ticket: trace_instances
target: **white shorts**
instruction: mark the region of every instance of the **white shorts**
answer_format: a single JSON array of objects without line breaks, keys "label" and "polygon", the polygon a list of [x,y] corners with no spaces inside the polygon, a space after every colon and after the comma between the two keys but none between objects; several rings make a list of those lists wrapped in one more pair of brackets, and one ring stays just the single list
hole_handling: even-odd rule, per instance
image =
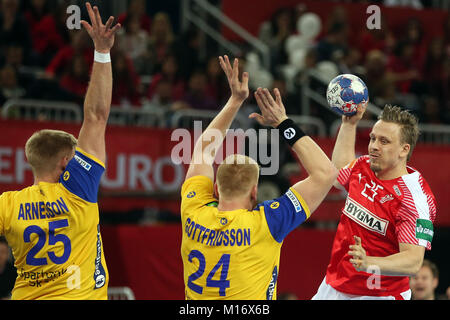
[{"label": "white shorts", "polygon": [[[312,300],[396,300],[395,296],[363,296],[347,294],[338,291],[328,284],[326,282],[326,276],[322,282],[316,294],[312,298]],[[400,294],[404,300],[411,300],[411,291],[410,289]]]}]

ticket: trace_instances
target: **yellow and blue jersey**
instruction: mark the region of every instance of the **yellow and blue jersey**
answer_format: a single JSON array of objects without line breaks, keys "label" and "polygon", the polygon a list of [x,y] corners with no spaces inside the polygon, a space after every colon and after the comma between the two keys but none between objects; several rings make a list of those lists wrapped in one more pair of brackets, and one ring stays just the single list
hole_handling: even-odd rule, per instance
[{"label": "yellow and blue jersey", "polygon": [[105,169],[104,164],[93,156],[77,148],[74,158],[69,162],[58,183],[40,183],[19,191],[5,192],[0,197],[0,234],[4,234],[12,249],[18,274],[12,294],[12,299],[74,299],[78,300],[93,299],[107,299],[108,272],[106,267],[99,225],[99,211],[97,203],[97,195],[101,177]]},{"label": "yellow and blue jersey", "polygon": [[302,198],[292,187],[281,197],[258,204],[253,210],[242,209],[231,211],[222,212],[218,210],[213,191],[213,181],[205,176],[194,176],[184,182],[181,193],[182,242],[181,249],[184,271],[185,295],[186,299],[193,299],[269,300],[276,299],[276,287],[279,270],[280,251],[284,239],[289,233],[309,217],[310,211]]}]

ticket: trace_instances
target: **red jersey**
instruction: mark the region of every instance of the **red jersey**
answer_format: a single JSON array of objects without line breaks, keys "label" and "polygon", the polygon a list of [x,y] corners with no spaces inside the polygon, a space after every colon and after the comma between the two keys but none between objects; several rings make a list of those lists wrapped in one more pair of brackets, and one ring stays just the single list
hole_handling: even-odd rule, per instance
[{"label": "red jersey", "polygon": [[354,235],[360,237],[367,256],[385,257],[399,252],[399,243],[405,243],[423,246],[430,251],[433,232],[433,224],[436,214],[435,198],[426,182],[420,173],[411,167],[407,167],[408,174],[392,180],[379,180],[370,168],[368,156],[362,156],[339,171],[338,182],[347,190],[348,194],[342,213],[332,248],[331,259],[326,275],[326,283],[341,292],[349,294],[369,296],[397,296],[401,293],[409,290],[409,277],[393,276],[380,276],[380,281],[377,286],[369,285],[374,275],[364,272],[358,272],[349,261],[351,257],[348,253],[350,244],[354,244]]}]

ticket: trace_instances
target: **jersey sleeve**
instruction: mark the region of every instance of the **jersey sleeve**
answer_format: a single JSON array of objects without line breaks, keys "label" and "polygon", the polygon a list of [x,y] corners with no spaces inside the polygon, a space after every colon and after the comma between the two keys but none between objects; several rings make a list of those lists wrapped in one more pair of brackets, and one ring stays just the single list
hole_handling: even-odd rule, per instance
[{"label": "jersey sleeve", "polygon": [[70,192],[86,201],[93,203],[97,203],[98,192],[101,178],[105,170],[105,164],[95,157],[85,152],[79,148],[77,148],[74,158],[69,163],[60,178],[60,183]]},{"label": "jersey sleeve", "polygon": [[434,233],[433,224],[436,213],[436,207],[434,197],[424,192],[416,175],[409,175],[402,179],[405,181],[401,185],[404,196],[403,202],[397,214],[395,222],[396,234],[399,242],[404,243],[418,245],[422,246],[429,250],[431,249],[431,244]]},{"label": "jersey sleeve", "polygon": [[351,174],[353,169],[358,161],[358,159],[355,159],[346,166],[339,170],[337,181],[348,191],[349,183]]},{"label": "jersey sleeve", "polygon": [[264,212],[269,229],[273,237],[276,241],[281,243],[288,234],[302,223],[308,219],[310,215],[310,211],[306,203],[299,193],[294,190],[291,187],[285,194],[280,197],[273,200],[266,201],[259,205],[264,207]]},{"label": "jersey sleeve", "polygon": [[186,180],[183,185],[181,191],[181,212],[182,216],[194,209],[197,209],[203,206],[208,205],[214,205],[218,202],[214,197],[214,192],[213,181],[209,178],[205,176],[195,176]]}]

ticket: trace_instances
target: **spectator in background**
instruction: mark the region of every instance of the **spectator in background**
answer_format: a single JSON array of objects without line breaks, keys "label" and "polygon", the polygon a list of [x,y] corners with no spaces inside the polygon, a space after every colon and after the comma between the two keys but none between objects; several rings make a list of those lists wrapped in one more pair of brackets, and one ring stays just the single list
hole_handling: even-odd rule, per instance
[{"label": "spectator in background", "polygon": [[171,48],[174,42],[175,37],[172,28],[172,26],[169,15],[163,12],[157,12],[153,18],[153,22],[151,28],[150,37],[147,48],[147,53],[146,55],[148,59],[147,63],[149,63],[152,67],[152,73],[159,72],[161,69],[162,64],[166,56],[171,52]]},{"label": "spectator in background", "polygon": [[29,29],[30,27],[31,32],[33,32],[33,30],[36,26],[46,15],[50,13],[49,4],[47,0],[30,0],[29,3],[28,7],[25,12],[24,15],[28,23]]},{"label": "spectator in background", "polygon": [[195,27],[191,26],[179,37],[176,40],[173,45],[172,50],[178,64],[178,69],[179,75],[184,79],[182,80],[187,81],[192,72],[201,65],[201,60],[199,54],[201,47],[203,36],[201,31]]},{"label": "spectator in background", "polygon": [[357,48],[353,47],[349,47],[348,49],[344,51],[344,55],[340,60],[338,63],[338,67],[340,75],[341,74],[353,74],[359,76],[363,73],[363,69],[361,65],[360,66],[361,58],[361,54],[359,50]]},{"label": "spectator in background", "polygon": [[157,86],[159,82],[163,79],[167,80],[171,83],[172,91],[172,100],[179,100],[183,97],[185,90],[186,83],[182,78],[179,73],[179,66],[177,61],[174,55],[169,55],[164,58],[162,65],[161,71],[153,76],[147,92],[147,98],[152,100],[154,94]]},{"label": "spectator in background", "polygon": [[[444,122],[443,121],[440,103],[438,98],[434,96],[427,96],[422,99],[423,100],[422,102],[423,108],[421,108],[420,113],[419,115],[423,122],[430,124],[441,124]],[[442,109],[444,109],[443,106]]]},{"label": "spectator in background", "polygon": [[208,59],[206,70],[207,80],[206,91],[206,95],[212,98],[222,105],[228,99],[229,91],[229,86],[226,78],[220,66],[219,61],[216,56],[213,56]]},{"label": "spectator in background", "polygon": [[20,46],[16,44],[12,44],[12,45],[7,46],[5,50],[5,54],[3,63],[0,64],[3,65],[10,65],[14,67],[17,70],[23,66],[24,64],[24,56],[23,47]]},{"label": "spectator in background", "polygon": [[24,88],[28,88],[29,84],[34,81],[34,73],[27,72],[27,68],[24,64],[24,55],[23,48],[17,44],[13,44],[6,47],[6,54],[4,58],[4,61],[0,62],[0,66],[4,66],[8,65],[14,68],[16,72],[17,79],[19,86]]},{"label": "spectator in background", "polygon": [[61,89],[68,93],[68,100],[72,100],[72,101],[77,103],[81,106],[84,100],[89,82],[89,66],[86,62],[84,55],[75,55],[70,62],[68,70],[64,73],[60,79],[59,84]]},{"label": "spectator in background", "polygon": [[359,42],[358,47],[362,55],[362,59],[364,60],[369,52],[373,50],[379,50],[385,54],[390,55],[393,51],[396,43],[396,39],[387,22],[383,15],[381,17],[381,29],[370,29],[364,28],[361,32],[359,36]]},{"label": "spectator in background", "polygon": [[432,262],[426,259],[424,259],[422,266],[419,271],[416,275],[410,278],[410,285],[412,293],[412,300],[436,300],[435,291],[439,283],[439,272],[437,266]]},{"label": "spectator in background", "polygon": [[222,107],[217,103],[219,102],[212,97],[207,95],[207,75],[202,69],[198,69],[191,74],[188,84],[187,90],[181,100],[185,103],[187,108],[197,109],[202,110],[217,110]]},{"label": "spectator in background", "polygon": [[11,296],[12,288],[13,290],[15,282],[17,275],[16,269],[10,261],[10,251],[6,240],[2,235],[0,238],[0,300],[9,300]]},{"label": "spectator in background", "polygon": [[427,81],[425,83],[427,87],[428,94],[438,97],[439,99],[443,101],[445,88],[443,85],[445,82],[444,65],[446,57],[443,39],[440,37],[436,37],[432,39],[427,51],[426,57],[423,65],[422,74],[426,76]]},{"label": "spectator in background", "polygon": [[70,38],[69,31],[66,25],[67,15],[67,7],[71,4],[67,1],[63,1],[49,14],[46,15],[34,25],[33,29],[31,32],[34,52],[36,56],[35,57],[33,63],[44,67],[48,65],[54,54],[56,52],[61,49],[70,42]]},{"label": "spectator in background", "polygon": [[448,57],[450,57],[450,14],[449,14],[444,22],[443,28],[444,36],[444,43],[446,55]]},{"label": "spectator in background", "polygon": [[25,89],[21,87],[18,82],[16,70],[10,65],[5,65],[0,71],[0,109],[6,101],[10,99],[14,99],[24,97],[26,93]]},{"label": "spectator in background", "polygon": [[[42,21],[50,14],[50,9],[49,4],[47,0],[31,0],[28,5],[28,7],[24,13],[24,16],[28,23],[29,30],[33,48],[35,51],[35,46],[39,43],[40,39],[40,32],[42,32],[41,28],[37,28]],[[40,57],[36,53],[32,53],[33,55],[33,60],[39,62]]]},{"label": "spectator in background", "polygon": [[394,81],[397,89],[401,93],[414,93],[414,88],[418,88],[417,87],[416,83],[421,79],[420,68],[417,62],[414,58],[414,46],[411,42],[401,41],[397,45],[397,47],[393,55],[388,58],[387,70]]},{"label": "spectator in background", "polygon": [[287,116],[288,115],[301,115],[301,110],[302,112],[300,105],[299,96],[293,93],[288,92],[287,87],[286,81],[284,78],[280,77],[275,77],[273,81],[272,88],[272,90],[276,88],[278,88],[280,94],[283,99],[283,103],[285,107]]},{"label": "spectator in background", "polygon": [[331,26],[326,36],[318,42],[317,47],[318,61],[332,61],[337,63],[344,55],[348,47],[347,43],[348,25],[338,22]]},{"label": "spectator in background", "polygon": [[15,45],[21,47],[26,55],[25,60],[27,60],[31,47],[31,40],[27,22],[23,15],[18,11],[19,1],[17,0],[0,0],[0,56],[4,58],[6,52],[5,51],[7,46]]},{"label": "spectator in background", "polygon": [[291,8],[279,8],[272,16],[270,20],[263,23],[260,28],[259,35],[259,39],[268,45],[271,53],[271,58],[272,62],[271,65],[282,65],[288,63],[288,55],[285,49],[285,42],[288,37],[296,32],[295,11]]},{"label": "spectator in background", "polygon": [[366,56],[364,65],[365,69],[365,75],[363,76],[363,80],[370,89],[369,92],[370,98],[369,96],[370,101],[377,103],[377,97],[382,97],[387,81],[387,77],[386,68],[387,58],[385,54],[380,50],[373,50],[368,52]]},{"label": "spectator in background", "polygon": [[420,69],[421,69],[424,58],[426,50],[425,37],[425,33],[424,28],[422,22],[416,17],[408,19],[404,32],[405,36],[403,40],[407,42],[413,46],[412,57]]},{"label": "spectator in background", "polygon": [[146,0],[131,0],[127,9],[127,11],[118,16],[118,22],[123,26],[125,25],[125,21],[129,16],[133,16],[134,18],[138,19],[139,23],[141,29],[146,32],[150,32],[151,26],[151,18],[147,15]]},{"label": "spectator in background", "polygon": [[113,48],[112,55],[113,88],[112,93],[112,106],[126,108],[133,106],[141,106],[141,93],[142,91],[140,77],[135,71],[132,62],[123,51]]},{"label": "spectator in background", "polygon": [[145,60],[147,60],[148,55],[147,50],[150,41],[150,37],[148,33],[140,27],[140,17],[133,15],[128,15],[124,21],[123,28],[118,35],[117,44],[119,49],[127,53],[128,57],[133,61],[134,68],[138,74],[150,74],[150,68],[146,67],[152,64]]},{"label": "spectator in background", "polygon": [[85,61],[88,65],[88,70],[90,70],[92,66],[93,60],[93,49],[89,40],[88,34],[83,30],[79,30],[70,32],[71,40],[70,44],[66,45],[62,48],[55,54],[45,70],[46,74],[46,78],[52,79],[56,77],[60,77],[64,73],[66,68],[71,65],[71,62],[74,57],[79,55],[84,57]]},{"label": "spectator in background", "polygon": [[171,111],[174,102],[172,93],[173,89],[172,83],[166,78],[161,78],[155,86],[154,91],[152,98],[148,103],[144,104],[142,108],[145,110],[166,111]]},{"label": "spectator in background", "polygon": [[383,5],[388,7],[399,6],[404,6],[413,8],[419,10],[423,8],[423,6],[420,0],[384,0]]}]

